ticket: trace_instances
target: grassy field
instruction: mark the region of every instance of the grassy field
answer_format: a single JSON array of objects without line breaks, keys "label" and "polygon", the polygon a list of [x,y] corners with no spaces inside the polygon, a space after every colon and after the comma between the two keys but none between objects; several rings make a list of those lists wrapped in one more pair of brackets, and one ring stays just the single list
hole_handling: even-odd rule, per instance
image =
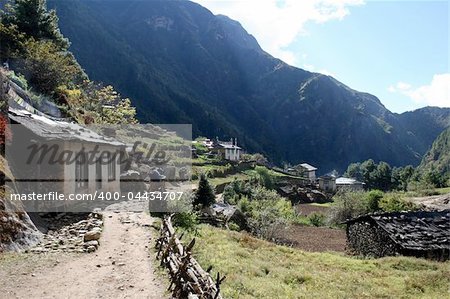
[{"label": "grassy field", "polygon": [[200,235],[194,248],[194,255],[205,269],[210,265],[214,266],[213,275],[218,271],[222,274],[226,274],[227,278],[222,287],[222,292],[225,298],[375,298],[448,298],[450,289],[450,263],[439,263],[420,259],[401,257],[395,257],[379,259],[361,259],[350,257],[337,253],[310,253],[287,247],[279,246],[253,238],[245,234],[217,229],[203,224],[199,231]]}]

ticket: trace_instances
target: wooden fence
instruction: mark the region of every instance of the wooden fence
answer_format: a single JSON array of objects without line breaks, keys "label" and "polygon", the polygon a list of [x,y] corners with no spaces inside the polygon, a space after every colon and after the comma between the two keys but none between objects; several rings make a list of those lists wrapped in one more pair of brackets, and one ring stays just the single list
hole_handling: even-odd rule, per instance
[{"label": "wooden fence", "polygon": [[201,299],[222,299],[220,292],[220,284],[224,281],[225,277],[220,277],[219,272],[214,282],[210,274],[211,267],[205,271],[193,257],[191,253],[192,249],[195,244],[195,237],[187,246],[183,246],[180,240],[182,235],[178,238],[171,222],[171,217],[166,217],[161,223],[160,238],[156,241],[157,257],[161,262],[161,266],[167,267],[170,277],[170,284],[169,288],[172,292],[172,298],[178,298]]}]

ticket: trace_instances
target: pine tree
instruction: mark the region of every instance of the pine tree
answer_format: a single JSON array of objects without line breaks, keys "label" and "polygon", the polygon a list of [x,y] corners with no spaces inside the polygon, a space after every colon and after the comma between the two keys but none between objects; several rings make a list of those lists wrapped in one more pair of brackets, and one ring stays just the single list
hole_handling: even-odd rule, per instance
[{"label": "pine tree", "polygon": [[5,6],[5,10],[2,14],[2,23],[6,25],[15,25],[19,31],[37,40],[50,40],[60,47],[61,50],[67,50],[69,46],[69,41],[61,33],[58,26],[58,19],[55,10],[47,10],[46,0],[16,0],[10,2]]},{"label": "pine tree", "polygon": [[198,189],[195,195],[194,202],[194,206],[196,206],[207,207],[215,203],[215,194],[210,184],[209,183],[205,174],[201,174],[200,178],[199,183]]}]

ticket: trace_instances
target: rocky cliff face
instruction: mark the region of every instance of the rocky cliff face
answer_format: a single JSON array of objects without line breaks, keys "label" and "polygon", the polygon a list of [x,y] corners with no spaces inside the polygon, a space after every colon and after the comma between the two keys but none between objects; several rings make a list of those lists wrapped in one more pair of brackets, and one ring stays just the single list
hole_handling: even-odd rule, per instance
[{"label": "rocky cliff face", "polygon": [[6,115],[8,99],[6,92],[8,81],[2,69],[0,72],[0,99],[1,103],[0,120],[2,124],[0,127],[0,210],[0,252],[5,251],[19,251],[33,246],[39,242],[41,235],[38,231],[20,202],[14,203],[6,199],[7,194],[14,191],[4,185],[4,178],[14,179],[4,155],[4,150],[5,140],[7,136],[5,133],[7,129],[7,119]]}]

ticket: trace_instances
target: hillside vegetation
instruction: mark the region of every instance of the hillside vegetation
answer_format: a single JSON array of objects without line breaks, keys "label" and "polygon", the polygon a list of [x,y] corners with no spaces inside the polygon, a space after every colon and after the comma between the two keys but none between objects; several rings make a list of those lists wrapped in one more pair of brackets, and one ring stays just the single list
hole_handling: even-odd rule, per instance
[{"label": "hillside vegetation", "polygon": [[431,148],[425,155],[418,169],[425,174],[431,172],[433,172],[442,177],[450,180],[450,128],[441,133],[438,137],[433,143]]},{"label": "hillside vegetation", "polygon": [[[110,86],[104,86],[97,82],[90,81],[78,62],[69,50],[70,41],[61,34],[58,23],[58,18],[54,10],[47,10],[46,1],[19,0],[6,2],[0,11],[0,62],[7,64],[8,78],[26,92],[26,96],[35,108],[39,108],[41,102],[46,101],[55,103],[64,115],[84,124],[99,123],[115,124],[122,123],[136,123],[135,116],[136,112],[129,99],[124,99]],[[6,101],[6,97],[2,96],[2,101]]]}]

